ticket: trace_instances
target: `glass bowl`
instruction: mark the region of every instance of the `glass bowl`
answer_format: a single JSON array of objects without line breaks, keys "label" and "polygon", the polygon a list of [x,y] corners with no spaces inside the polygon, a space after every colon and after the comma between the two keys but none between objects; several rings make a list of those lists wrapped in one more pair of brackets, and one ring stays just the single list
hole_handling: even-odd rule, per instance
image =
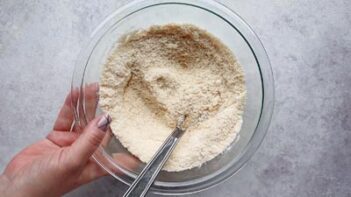
[{"label": "glass bowl", "polygon": [[[99,83],[101,71],[107,56],[119,38],[126,33],[151,26],[172,23],[189,23],[206,30],[217,37],[231,49],[242,66],[244,71],[247,90],[247,96],[242,128],[240,132],[240,137],[220,155],[200,167],[180,172],[171,172],[161,171],[151,189],[154,193],[163,194],[186,194],[200,191],[213,186],[229,178],[243,166],[258,148],[264,138],[270,122],[273,108],[274,94],[273,78],[268,57],[260,41],[248,25],[235,13],[223,5],[213,1],[197,0],[143,0],[133,2],[117,10],[98,26],[89,43],[81,53],[76,65],[72,81],[72,92],[79,88],[80,92],[78,101],[72,102],[75,107],[76,126],[84,127],[88,121],[102,112],[97,102],[91,102],[91,93],[87,92],[92,83]],[[119,154],[133,156],[121,144],[110,130],[102,144],[93,156],[97,163],[114,177],[129,186],[145,165],[139,161],[136,167],[130,168],[122,157],[115,157]],[[91,110],[92,106],[97,109]]]}]

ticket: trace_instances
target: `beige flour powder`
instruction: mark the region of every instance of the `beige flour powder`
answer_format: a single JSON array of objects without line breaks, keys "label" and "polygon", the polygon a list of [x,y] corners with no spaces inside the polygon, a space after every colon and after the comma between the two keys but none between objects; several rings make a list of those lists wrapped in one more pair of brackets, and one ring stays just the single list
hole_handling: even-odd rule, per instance
[{"label": "beige flour powder", "polygon": [[241,67],[230,50],[216,38],[207,32],[192,25],[179,25],[172,24],[161,26],[153,26],[148,29],[133,32],[123,37],[112,51],[103,69],[101,80],[100,101],[102,108],[110,114],[113,120],[111,126],[115,135],[126,148],[143,162],[148,162],[174,128],[180,114],[187,115],[186,124],[187,130],[163,169],[170,171],[179,171],[199,166],[223,152],[233,141],[237,136],[242,124],[242,116],[245,99],[245,87],[243,73]]}]

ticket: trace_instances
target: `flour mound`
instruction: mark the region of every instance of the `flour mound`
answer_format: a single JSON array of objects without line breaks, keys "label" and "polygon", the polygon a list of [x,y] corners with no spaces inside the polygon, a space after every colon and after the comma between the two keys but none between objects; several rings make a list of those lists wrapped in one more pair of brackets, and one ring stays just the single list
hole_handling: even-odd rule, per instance
[{"label": "flour mound", "polygon": [[160,26],[153,26],[145,30],[136,31],[128,34],[120,40],[110,54],[102,72],[100,88],[100,104],[103,110],[109,113],[113,120],[111,127],[115,135],[126,148],[143,162],[148,162],[174,128],[179,115],[187,115],[185,125],[187,129],[165,166],[163,170],[172,171],[180,171],[200,166],[221,153],[233,142],[241,128],[243,110],[246,96],[244,77],[241,67],[230,50],[216,38],[207,32],[192,25],[181,25],[171,24]]}]

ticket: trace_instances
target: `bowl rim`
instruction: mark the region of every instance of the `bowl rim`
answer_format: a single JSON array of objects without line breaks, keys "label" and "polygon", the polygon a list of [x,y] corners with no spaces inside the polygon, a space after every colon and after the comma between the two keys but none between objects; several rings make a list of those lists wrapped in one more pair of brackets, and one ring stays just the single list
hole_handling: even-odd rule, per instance
[{"label": "bowl rim", "polygon": [[[72,78],[71,91],[74,91],[74,82],[77,75],[83,76],[80,82],[80,92],[83,92],[84,75],[87,64],[91,56],[92,51],[112,25],[133,14],[147,8],[155,6],[173,4],[190,6],[202,9],[219,17],[226,22],[239,33],[249,47],[257,63],[261,78],[262,90],[262,101],[259,119],[254,132],[249,141],[245,146],[243,150],[238,156],[238,160],[236,165],[221,171],[221,172],[212,176],[207,176],[205,180],[195,182],[190,185],[177,185],[167,184],[160,182],[151,187],[151,192],[164,195],[170,195],[179,194],[177,195],[196,193],[211,188],[228,179],[238,172],[243,167],[256,151],[261,144],[267,132],[272,117],[274,105],[274,83],[273,74],[267,53],[261,42],[250,26],[236,13],[232,10],[219,2],[202,0],[135,0],[121,7],[108,16],[103,22],[98,25],[91,35],[90,40],[86,47],[82,50],[76,63],[74,73]],[[107,155],[100,145],[97,152],[93,155],[93,159],[112,176],[125,184],[130,185],[133,179],[116,175],[110,167],[104,165],[101,161],[101,155]],[[87,120],[84,113],[79,113],[80,109],[84,111],[84,99],[80,96],[78,103],[75,104],[74,111],[76,121],[82,124],[86,124]],[[126,174],[129,172],[118,166],[114,166]],[[84,70],[78,69],[84,64]]]}]

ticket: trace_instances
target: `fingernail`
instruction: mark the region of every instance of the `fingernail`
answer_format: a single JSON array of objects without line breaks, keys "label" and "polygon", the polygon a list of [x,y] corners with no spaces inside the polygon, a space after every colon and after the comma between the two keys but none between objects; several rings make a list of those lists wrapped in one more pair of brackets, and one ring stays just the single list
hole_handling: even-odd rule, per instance
[{"label": "fingernail", "polygon": [[107,131],[108,128],[112,120],[112,118],[107,114],[106,114],[102,116],[100,120],[99,120],[97,124],[98,128],[102,130],[103,131]]}]

